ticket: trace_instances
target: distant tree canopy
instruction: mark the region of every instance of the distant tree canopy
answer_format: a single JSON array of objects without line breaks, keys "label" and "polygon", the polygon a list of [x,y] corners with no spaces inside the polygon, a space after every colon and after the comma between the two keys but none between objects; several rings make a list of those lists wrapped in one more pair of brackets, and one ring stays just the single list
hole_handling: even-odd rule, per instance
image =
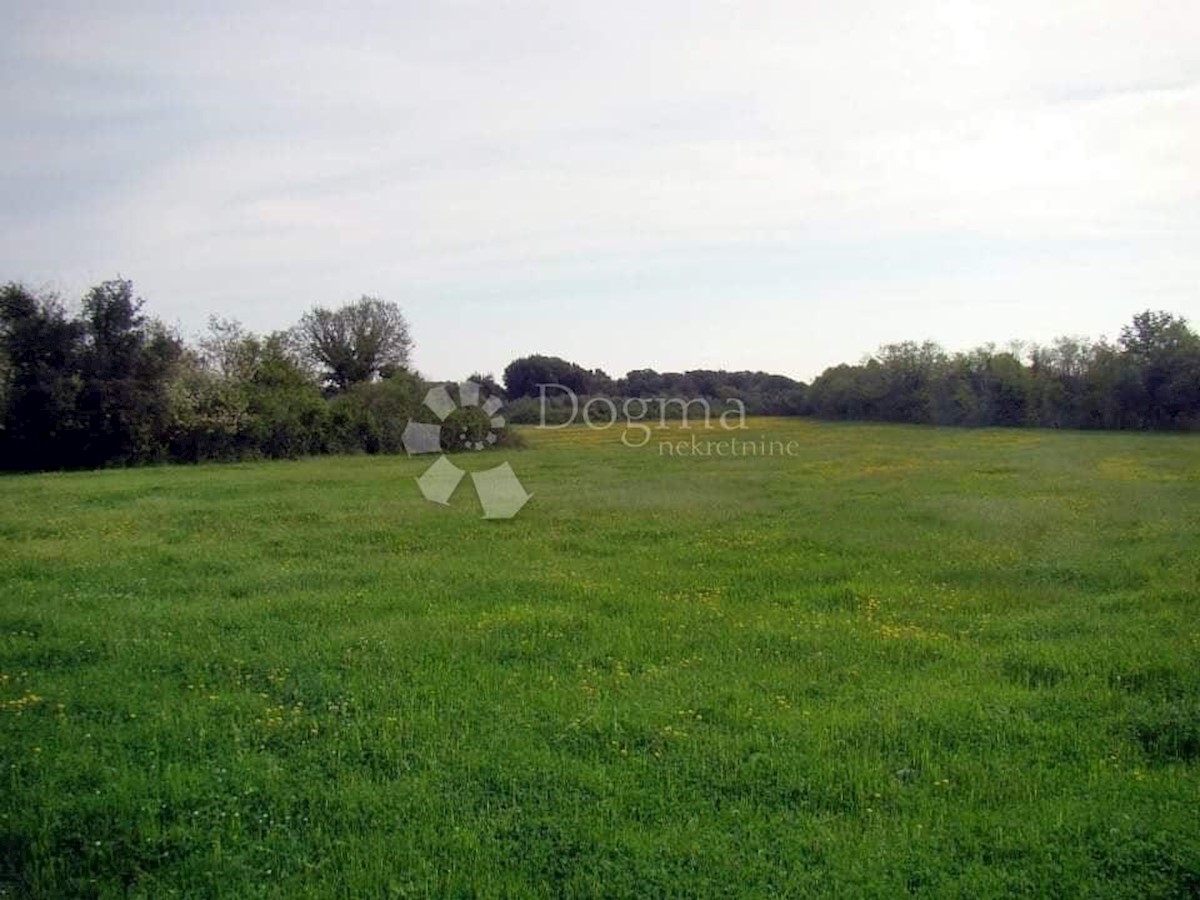
[{"label": "distant tree canopy", "polygon": [[503,377],[506,393],[509,398],[534,397],[539,396],[539,384],[559,384],[579,394],[590,394],[596,386],[608,381],[608,376],[598,370],[590,372],[578,365],[555,356],[533,355],[514,359],[504,370]]},{"label": "distant tree canopy", "polygon": [[[600,369],[588,369],[558,357],[535,355],[516,359],[506,367],[504,374],[507,396],[516,402],[512,421],[538,422],[541,411],[539,406],[521,400],[541,398],[541,385],[561,385],[585,400],[589,397],[703,399],[720,402],[738,400],[745,404],[747,413],[763,415],[796,415],[804,413],[804,384],[784,376],[757,372],[735,372],[707,370],[692,370],[681,373],[660,373],[652,369],[631,370],[624,378],[613,379]],[[547,407],[564,408],[565,395],[561,391],[546,389]]]},{"label": "distant tree canopy", "polygon": [[1200,429],[1200,341],[1185,320],[1166,312],[1140,312],[1121,332],[1116,344],[1063,336],[1048,346],[997,348],[991,345],[952,355],[933,343],[887,345],[860,365],[839,365],[826,370],[811,384],[806,397],[810,413],[821,418],[860,419],[952,425],[1036,426],[1062,428],[1097,428]]},{"label": "distant tree canopy", "polygon": [[317,307],[304,315],[297,327],[298,340],[305,354],[321,371],[327,383],[336,390],[345,390],[356,384],[370,381],[408,368],[412,343],[407,322],[397,304],[364,295],[360,300],[336,309]]}]

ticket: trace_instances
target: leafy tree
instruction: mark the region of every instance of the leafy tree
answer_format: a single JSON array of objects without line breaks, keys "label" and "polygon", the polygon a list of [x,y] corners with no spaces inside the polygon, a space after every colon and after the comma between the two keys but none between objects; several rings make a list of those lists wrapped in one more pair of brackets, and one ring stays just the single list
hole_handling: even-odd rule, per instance
[{"label": "leafy tree", "polygon": [[201,364],[221,377],[237,381],[249,380],[258,364],[261,353],[261,342],[244,328],[238,320],[224,319],[214,316],[209,319],[208,333],[198,341],[198,359]]},{"label": "leafy tree", "polygon": [[1097,347],[1083,338],[1071,337],[1059,337],[1048,347],[1032,346],[1028,352],[1029,366],[1029,415],[1033,424],[1050,427],[1089,427],[1089,414],[1087,409],[1088,379],[1096,360]]},{"label": "leafy tree", "polygon": [[248,399],[244,382],[227,376],[209,366],[201,355],[188,350],[181,358],[167,387],[171,416],[167,435],[171,458],[178,461],[195,462],[206,460],[233,460],[247,454],[248,448],[244,439],[249,416]]},{"label": "leafy tree", "polygon": [[932,387],[939,367],[944,362],[945,354],[938,345],[928,342],[918,345],[912,341],[883,346],[879,351],[878,358],[883,370],[884,385],[882,395],[879,399],[879,416],[887,420],[922,423],[932,421]]},{"label": "leafy tree", "polygon": [[68,318],[62,303],[52,294],[37,294],[22,285],[11,283],[0,289],[0,353],[5,363],[3,430],[0,434],[0,465],[8,469],[58,468],[79,465],[74,456],[79,442],[85,433],[77,405],[83,382],[79,374],[84,332],[81,324]]},{"label": "leafy tree", "polygon": [[1200,415],[1200,340],[1190,329],[1186,321],[1167,312],[1145,311],[1134,316],[1132,323],[1122,329],[1119,344],[1123,352],[1135,363],[1140,374],[1140,396],[1133,401],[1141,410],[1142,426],[1158,428],[1178,427]]},{"label": "leafy tree", "polygon": [[825,370],[812,384],[809,391],[809,403],[814,414],[819,417],[834,419],[864,418],[863,397],[859,384],[861,367],[841,364]]},{"label": "leafy tree", "polygon": [[321,369],[325,380],[334,390],[343,391],[355,384],[371,381],[397,370],[407,369],[413,344],[409,332],[408,324],[397,304],[364,295],[360,300],[335,310],[317,307],[304,316],[297,327],[297,338],[307,357]]},{"label": "leafy tree", "polygon": [[81,370],[84,384],[79,406],[87,428],[87,441],[81,452],[81,462],[86,465],[135,462],[159,458],[166,453],[164,437],[170,417],[166,385],[169,372],[182,353],[182,343],[157,322],[142,315],[143,300],[134,296],[132,282],[118,278],[93,287],[85,296],[81,305],[85,339]]},{"label": "leafy tree", "polygon": [[1141,405],[1144,401],[1140,374],[1136,362],[1117,347],[1101,340],[1094,348],[1093,358],[1086,373],[1083,427],[1111,429],[1140,428],[1143,419]]},{"label": "leafy tree", "polygon": [[1177,353],[1195,350],[1198,338],[1189,328],[1186,320],[1167,312],[1146,310],[1134,316],[1131,324],[1123,327],[1120,334],[1119,345],[1123,351],[1142,361],[1147,362]]},{"label": "leafy tree", "polygon": [[578,365],[558,357],[537,355],[515,359],[506,367],[503,375],[506,393],[511,398],[539,396],[539,384],[560,384],[581,395],[589,392],[589,372]]},{"label": "leafy tree", "polygon": [[270,458],[293,458],[327,451],[329,407],[318,387],[291,352],[286,334],[275,333],[261,340],[255,367],[246,387],[250,442],[257,453]]}]

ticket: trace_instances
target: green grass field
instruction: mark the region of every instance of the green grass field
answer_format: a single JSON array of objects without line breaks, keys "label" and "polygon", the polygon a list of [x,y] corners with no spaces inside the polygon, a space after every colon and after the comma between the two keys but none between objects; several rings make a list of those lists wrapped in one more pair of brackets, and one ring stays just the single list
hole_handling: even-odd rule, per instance
[{"label": "green grass field", "polygon": [[749,896],[993,896],[1196,897],[1200,878],[1200,439],[1180,435],[955,430],[753,419],[745,436],[797,441],[793,458],[672,458],[620,445],[618,431],[526,431],[527,450],[454,459],[476,469],[508,459],[534,498],[513,521],[483,521],[468,481],[447,508],[424,502],[413,481],[430,459],[361,457],[0,478],[0,897]]}]

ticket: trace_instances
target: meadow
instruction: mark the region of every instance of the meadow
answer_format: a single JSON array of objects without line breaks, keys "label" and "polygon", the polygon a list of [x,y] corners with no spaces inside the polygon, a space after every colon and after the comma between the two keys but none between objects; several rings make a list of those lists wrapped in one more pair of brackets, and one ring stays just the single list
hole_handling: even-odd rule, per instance
[{"label": "meadow", "polygon": [[525,429],[526,449],[453,458],[473,470],[508,460],[534,498],[512,521],[484,521],[468,480],[445,508],[423,500],[414,482],[430,459],[367,456],[0,477],[0,897],[422,897],[975,896],[1194,897],[1200,890],[1200,439],[1183,435],[954,429],[751,419],[745,437],[793,442],[794,455],[684,458],[621,445],[619,431]]}]

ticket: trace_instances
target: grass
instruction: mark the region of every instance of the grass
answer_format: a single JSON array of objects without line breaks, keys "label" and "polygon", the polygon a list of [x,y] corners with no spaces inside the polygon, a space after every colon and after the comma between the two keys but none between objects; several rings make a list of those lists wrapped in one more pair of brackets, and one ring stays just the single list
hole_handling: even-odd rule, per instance
[{"label": "grass", "polygon": [[[1184,436],[952,430],[752,419],[747,435],[794,442],[795,456],[679,459],[621,445],[617,431],[526,431],[529,449],[505,455],[534,497],[513,521],[483,522],[468,480],[447,509],[423,501],[413,481],[430,460],[368,457],[0,478],[0,897],[745,896],[999,896],[1188,897],[1200,894],[1200,441]],[[484,469],[500,459],[487,454],[455,462]]]}]

